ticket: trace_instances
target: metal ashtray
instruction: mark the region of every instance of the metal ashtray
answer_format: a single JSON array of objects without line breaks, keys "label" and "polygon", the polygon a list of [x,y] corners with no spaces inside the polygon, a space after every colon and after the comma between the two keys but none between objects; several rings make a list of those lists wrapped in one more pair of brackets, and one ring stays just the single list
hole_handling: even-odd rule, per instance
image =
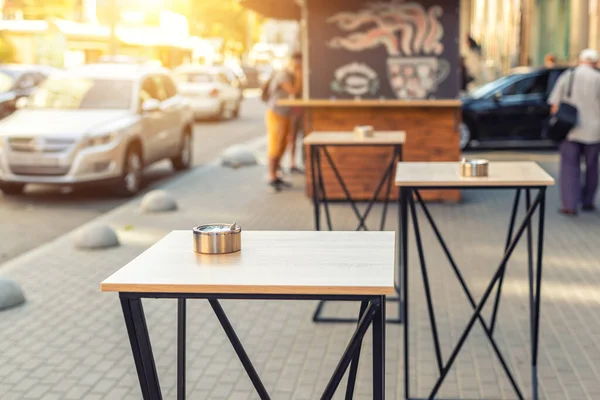
[{"label": "metal ashtray", "polygon": [[198,253],[207,254],[225,254],[240,251],[241,247],[241,228],[237,223],[227,224],[216,223],[212,224],[201,225],[193,228],[194,244],[194,251]]},{"label": "metal ashtray", "polygon": [[374,133],[374,129],[373,126],[357,126],[353,129],[355,134],[358,139],[362,139],[370,137],[373,137]]},{"label": "metal ashtray", "polygon": [[463,158],[460,163],[460,172],[462,177],[487,177],[488,173],[489,161],[484,159],[467,159]]}]

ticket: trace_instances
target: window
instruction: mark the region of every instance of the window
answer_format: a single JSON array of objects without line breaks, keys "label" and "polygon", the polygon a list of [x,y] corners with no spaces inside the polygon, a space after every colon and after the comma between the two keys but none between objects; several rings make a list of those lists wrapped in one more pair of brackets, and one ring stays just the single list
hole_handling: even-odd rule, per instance
[{"label": "window", "polygon": [[231,84],[230,80],[226,74],[224,73],[218,73],[217,76],[219,82],[223,83],[228,85]]},{"label": "window", "polygon": [[35,77],[30,73],[26,73],[21,76],[17,81],[16,86],[19,89],[26,89],[34,87],[37,83]]},{"label": "window", "polygon": [[141,85],[139,99],[139,104],[140,106],[146,101],[150,99],[155,99],[160,101],[161,100],[159,96],[158,89],[155,80],[152,78],[145,78]]},{"label": "window", "polygon": [[124,80],[94,79],[75,77],[49,78],[42,83],[30,98],[29,107],[43,109],[126,109],[131,106],[132,82]]},{"label": "window", "polygon": [[7,92],[12,89],[15,82],[13,77],[10,75],[1,71],[0,72],[0,93]]},{"label": "window", "polygon": [[157,96],[158,100],[163,101],[167,99],[168,98],[162,77],[157,75],[158,76],[153,76],[151,79],[154,81],[158,97]]},{"label": "window", "polygon": [[192,72],[188,73],[179,73],[176,77],[179,82],[200,83],[211,83],[215,81],[215,77],[211,74],[207,72]]},{"label": "window", "polygon": [[173,81],[170,77],[165,75],[166,76],[162,76],[162,79],[163,85],[165,89],[166,94],[166,98],[171,98],[177,95],[177,91],[176,87]]},{"label": "window", "polygon": [[548,82],[548,74],[546,73],[533,76],[529,76],[519,80],[511,85],[505,88],[501,93],[506,96],[518,95],[541,94],[546,93]]}]

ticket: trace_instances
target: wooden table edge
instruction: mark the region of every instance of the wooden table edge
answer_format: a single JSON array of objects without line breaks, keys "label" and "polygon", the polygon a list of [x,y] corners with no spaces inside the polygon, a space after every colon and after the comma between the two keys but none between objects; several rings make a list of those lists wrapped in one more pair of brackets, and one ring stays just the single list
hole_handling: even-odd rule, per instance
[{"label": "wooden table edge", "polygon": [[277,101],[277,105],[283,106],[306,107],[442,107],[457,108],[462,106],[462,101],[458,99],[416,100],[379,100],[375,99],[369,100],[351,100],[341,99],[337,100],[321,99],[310,99],[306,100],[300,99],[282,99]]},{"label": "wooden table edge", "polygon": [[462,187],[466,188],[483,186],[490,187],[496,187],[500,188],[507,187],[525,188],[530,187],[547,187],[554,186],[556,183],[554,179],[550,181],[521,181],[517,182],[513,181],[478,181],[474,180],[472,181],[434,182],[417,182],[395,181],[394,183],[396,187],[401,187],[417,189],[422,188],[442,188],[447,187],[452,189]]},{"label": "wooden table edge", "polygon": [[387,287],[343,287],[321,286],[250,286],[242,285],[232,286],[198,285],[144,284],[101,283],[100,288],[102,292],[154,293],[210,294],[271,295],[354,295],[358,296],[371,295],[375,296],[396,294],[393,286]]}]

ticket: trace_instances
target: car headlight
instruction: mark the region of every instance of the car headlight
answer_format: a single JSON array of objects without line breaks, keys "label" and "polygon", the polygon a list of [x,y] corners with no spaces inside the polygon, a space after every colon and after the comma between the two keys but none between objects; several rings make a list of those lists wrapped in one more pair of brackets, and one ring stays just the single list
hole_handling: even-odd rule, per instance
[{"label": "car headlight", "polygon": [[96,135],[87,138],[85,142],[85,146],[87,147],[91,147],[105,145],[110,143],[115,139],[116,135],[114,132],[104,134]]}]

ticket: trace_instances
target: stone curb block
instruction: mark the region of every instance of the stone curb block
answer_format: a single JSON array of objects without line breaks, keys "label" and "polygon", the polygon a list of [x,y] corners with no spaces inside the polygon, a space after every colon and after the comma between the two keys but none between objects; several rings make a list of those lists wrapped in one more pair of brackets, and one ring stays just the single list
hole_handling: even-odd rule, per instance
[{"label": "stone curb block", "polygon": [[21,305],[25,302],[25,297],[23,291],[19,285],[15,281],[8,279],[4,278],[0,278],[0,311]]},{"label": "stone curb block", "polygon": [[237,168],[247,166],[253,166],[258,164],[256,156],[252,150],[248,147],[243,145],[235,145],[230,147],[224,151],[221,157],[221,164],[226,167]]},{"label": "stone curb block", "polygon": [[104,249],[119,246],[120,244],[116,233],[110,226],[98,224],[99,225],[93,225],[85,228],[76,233],[74,243],[76,248],[84,250],[91,250]]},{"label": "stone curb block", "polygon": [[145,195],[142,199],[140,206],[141,212],[150,213],[176,211],[178,207],[177,203],[173,196],[167,192],[163,190],[153,190]]}]

